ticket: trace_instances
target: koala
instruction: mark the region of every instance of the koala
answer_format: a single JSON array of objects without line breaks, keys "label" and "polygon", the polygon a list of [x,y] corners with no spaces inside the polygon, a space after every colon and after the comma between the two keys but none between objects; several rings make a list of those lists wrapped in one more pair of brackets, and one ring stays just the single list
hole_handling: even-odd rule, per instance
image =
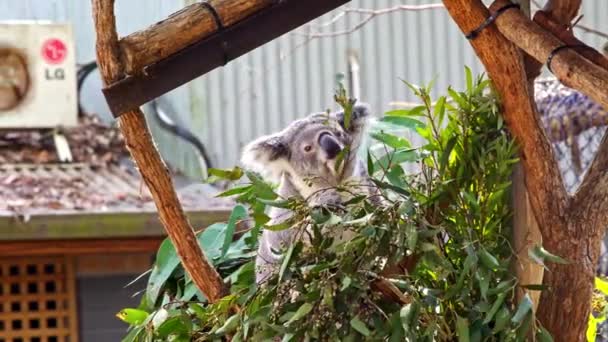
[{"label": "koala", "polygon": [[[363,103],[354,106],[349,125],[345,125],[343,111],[332,113],[315,113],[293,122],[280,132],[258,138],[246,146],[243,151],[241,161],[245,168],[258,172],[268,180],[279,183],[277,194],[285,199],[294,197],[305,200],[311,207],[338,205],[343,201],[342,196],[334,187],[347,182],[366,182],[369,178],[365,163],[357,157],[357,152],[363,141],[371,114],[369,107]],[[273,269],[280,260],[280,256],[273,252],[291,244],[296,237],[292,228],[276,232],[264,230],[261,237],[256,262],[256,283],[261,283],[269,277]],[[272,207],[269,212],[270,224],[278,224],[290,218],[291,210]],[[340,154],[345,151],[340,167],[336,167]],[[370,192],[369,182],[363,188]]]}]

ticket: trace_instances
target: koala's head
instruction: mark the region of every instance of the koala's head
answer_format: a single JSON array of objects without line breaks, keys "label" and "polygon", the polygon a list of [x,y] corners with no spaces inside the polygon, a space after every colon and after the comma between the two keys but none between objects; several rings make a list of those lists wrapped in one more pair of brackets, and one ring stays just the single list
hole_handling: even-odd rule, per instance
[{"label": "koala's head", "polygon": [[[370,111],[366,105],[355,105],[348,127],[344,124],[344,113],[316,113],[299,120],[293,122],[283,130],[274,134],[260,137],[246,146],[241,159],[244,166],[258,172],[272,180],[277,180],[282,176],[289,176],[301,192],[305,184],[313,191],[315,187],[324,186],[335,186],[345,177],[345,173],[352,169],[353,160],[365,130],[366,122],[370,115]],[[338,159],[343,160],[338,165]],[[349,149],[344,151],[347,145]]]}]

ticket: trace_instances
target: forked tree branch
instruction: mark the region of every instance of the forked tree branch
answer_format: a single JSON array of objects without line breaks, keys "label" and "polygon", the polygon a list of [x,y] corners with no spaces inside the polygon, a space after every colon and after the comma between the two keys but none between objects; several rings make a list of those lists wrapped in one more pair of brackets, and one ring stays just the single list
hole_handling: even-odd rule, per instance
[{"label": "forked tree branch", "polygon": [[[608,71],[594,64],[569,47],[554,53],[555,49],[564,45],[560,40],[526,17],[518,10],[508,10],[496,19],[496,27],[505,37],[538,61],[544,63],[553,55],[551,65],[552,71],[561,82],[586,94],[605,108],[608,108],[608,92],[604,91],[608,88]],[[509,3],[509,0],[497,0],[491,5],[491,10],[496,10]]]},{"label": "forked tree branch", "polygon": [[[217,301],[223,294],[224,288],[222,279],[205,257],[199,246],[195,235],[182,208],[176,193],[168,170],[155,146],[141,110],[137,109],[125,113],[120,117],[119,126],[123,133],[127,147],[152,195],[159,212],[159,217],[172,241],[185,269],[191,277],[194,283],[211,303]],[[98,63],[103,80],[105,84],[111,83],[123,77],[124,66],[120,62],[114,12],[114,0],[92,0],[93,15],[95,24],[97,39],[96,43]]]}]

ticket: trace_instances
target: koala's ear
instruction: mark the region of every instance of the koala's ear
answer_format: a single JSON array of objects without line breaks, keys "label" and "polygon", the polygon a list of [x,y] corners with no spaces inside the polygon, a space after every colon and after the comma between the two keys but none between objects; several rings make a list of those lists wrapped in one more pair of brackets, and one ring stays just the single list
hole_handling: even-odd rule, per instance
[{"label": "koala's ear", "polygon": [[280,134],[275,134],[261,137],[246,145],[242,152],[241,161],[244,167],[263,174],[270,176],[278,177],[283,170],[289,157],[289,147]]}]

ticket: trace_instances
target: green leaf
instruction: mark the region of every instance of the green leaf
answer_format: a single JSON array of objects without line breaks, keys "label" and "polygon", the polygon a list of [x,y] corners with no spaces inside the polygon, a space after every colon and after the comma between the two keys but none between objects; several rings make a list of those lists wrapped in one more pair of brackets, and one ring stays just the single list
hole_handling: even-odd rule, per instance
[{"label": "green leaf", "polygon": [[123,321],[132,325],[138,325],[143,323],[149,315],[149,313],[145,311],[137,309],[131,308],[125,308],[116,314],[116,317]]},{"label": "green leaf", "polygon": [[457,103],[460,108],[468,108],[468,104],[465,99],[461,96],[462,95],[451,88],[448,88],[448,92],[451,98]]},{"label": "green leaf", "polygon": [[352,278],[348,277],[350,276],[346,276],[342,279],[341,286],[340,290],[341,292],[345,290],[350,286],[352,282]]},{"label": "green leaf", "polygon": [[252,185],[245,185],[247,186],[243,186],[235,187],[233,188],[220,193],[214,197],[227,197],[239,194],[245,193],[251,190],[252,189]]},{"label": "green leaf", "polygon": [[247,218],[247,211],[245,207],[239,204],[233,208],[233,209],[229,218],[228,223],[226,226],[226,230],[224,240],[222,247],[220,258],[225,256],[231,244],[233,239],[237,221]]},{"label": "green leaf", "polygon": [[497,333],[503,330],[509,324],[511,316],[511,313],[509,309],[505,306],[503,306],[498,313],[497,312],[493,331],[495,333]]},{"label": "green leaf", "polygon": [[373,175],[375,170],[374,167],[374,165],[370,151],[368,151],[367,156],[367,167],[369,175]]},{"label": "green leaf", "polygon": [[236,329],[238,327],[240,319],[240,315],[236,314],[228,318],[222,326],[217,330],[215,332],[216,335],[224,335],[230,333]]},{"label": "green leaf", "polygon": [[411,146],[410,142],[406,139],[394,135],[381,132],[373,133],[372,132],[371,137],[385,144],[390,147],[397,149],[406,148],[410,148]]},{"label": "green leaf", "polygon": [[595,277],[595,288],[599,290],[600,292],[606,296],[608,296],[608,281],[598,277]]},{"label": "green leaf", "polygon": [[445,96],[441,96],[437,101],[434,106],[434,117],[438,119],[437,122],[440,127],[442,123],[445,115],[445,106],[446,100]]},{"label": "green leaf", "polygon": [[291,318],[283,325],[287,326],[301,319],[307,315],[309,313],[310,313],[314,306],[310,303],[304,303],[299,307]]},{"label": "green leaf", "polygon": [[502,306],[506,297],[506,293],[501,293],[499,294],[498,294],[497,298],[494,302],[490,310],[487,314],[486,317],[483,322],[484,324],[488,324],[494,317],[494,316]]},{"label": "green leaf", "polygon": [[538,330],[536,334],[536,338],[538,342],[552,342],[554,341],[551,335],[545,328],[541,326]]},{"label": "green leaf", "polygon": [[388,123],[399,126],[408,128],[414,130],[427,126],[424,123],[418,120],[408,117],[389,116],[385,116],[379,121],[383,122]]},{"label": "green leaf", "polygon": [[339,171],[343,164],[345,159],[350,153],[350,146],[347,145],[342,149],[336,157],[334,168],[335,171]]},{"label": "green leaf", "polygon": [[404,149],[402,150],[398,150],[389,153],[381,157],[374,165],[374,169],[388,170],[390,166],[400,164],[405,162],[409,162],[418,161],[420,158],[420,156],[416,149]]},{"label": "green leaf", "polygon": [[528,294],[526,293],[524,297],[521,301],[516,311],[511,320],[514,323],[521,323],[522,321],[531,310],[533,305],[533,303]]},{"label": "green leaf", "polygon": [[371,332],[363,321],[361,321],[359,317],[355,316],[350,322],[351,327],[361,334],[365,336],[365,337],[369,337],[371,334]]},{"label": "green leaf", "polygon": [[293,226],[294,222],[293,218],[283,221],[283,222],[272,225],[268,225],[264,226],[264,229],[271,231],[280,231],[288,229]]},{"label": "green leaf", "polygon": [[516,280],[514,279],[509,279],[511,280],[506,280],[502,281],[494,288],[489,290],[488,293],[489,295],[493,295],[498,293],[502,293],[512,288],[516,282]]},{"label": "green leaf", "polygon": [[518,341],[526,341],[528,336],[531,325],[533,318],[533,312],[529,311],[525,316],[521,324],[517,330],[516,339]]},{"label": "green leaf", "polygon": [[284,275],[284,274],[288,267],[292,257],[293,256],[296,244],[291,244],[284,257],[280,268],[278,282],[280,283]]},{"label": "green leaf", "polygon": [[466,88],[468,93],[471,94],[473,90],[473,80],[472,73],[471,69],[467,66],[465,66],[465,72],[466,84]]},{"label": "green leaf", "polygon": [[475,276],[479,284],[480,291],[481,295],[484,300],[487,298],[487,294],[489,287],[490,280],[490,276],[484,270],[480,268],[475,272]]},{"label": "green leaf", "polygon": [[374,184],[380,188],[385,189],[389,189],[395,192],[404,196],[410,196],[410,192],[405,189],[398,187],[388,183],[377,180],[372,178],[373,179],[371,179]]},{"label": "green leaf", "polygon": [[211,225],[204,230],[198,234],[197,238],[198,242],[208,259],[213,262],[221,256],[222,250],[223,245],[227,231],[227,223],[216,223]]},{"label": "green leaf", "polygon": [[180,315],[181,316],[171,317],[169,318],[160,325],[156,330],[156,334],[164,340],[168,340],[169,335],[186,335],[190,333],[191,323],[188,318],[184,317]]},{"label": "green leaf", "polygon": [[421,94],[419,87],[419,86],[413,84],[405,80],[401,79],[400,79],[416,96],[420,96]]},{"label": "green leaf", "polygon": [[458,137],[451,137],[446,146],[444,151],[442,153],[440,163],[440,169],[439,173],[442,174],[444,173],[445,169],[448,164],[449,160],[449,158],[454,147],[458,141]]},{"label": "green leaf", "polygon": [[130,330],[128,334],[120,341],[122,342],[138,342],[142,341],[142,334],[146,333],[146,326],[142,325],[141,326],[137,326]]},{"label": "green leaf", "polygon": [[569,264],[570,262],[558,256],[554,255],[547,251],[541,246],[535,245],[533,248],[529,249],[528,254],[531,259],[539,264],[544,266],[546,261],[552,262],[560,264]]},{"label": "green leaf", "polygon": [[469,324],[468,320],[464,318],[457,315],[456,314],[457,318],[456,327],[456,331],[458,339],[459,342],[469,342],[470,340]]},{"label": "green leaf", "polygon": [[419,105],[414,107],[410,109],[400,109],[389,111],[384,114],[386,116],[395,116],[399,117],[416,116],[424,116],[424,112],[426,111],[426,106],[422,105]]},{"label": "green leaf", "polygon": [[495,270],[500,267],[500,265],[497,259],[485,249],[481,248],[477,253],[482,264],[486,267],[491,270]]},{"label": "green leaf", "polygon": [[287,209],[292,209],[292,208],[294,204],[295,203],[293,199],[288,199],[272,200],[260,198],[258,198],[257,201],[266,205],[273,207]]},{"label": "green leaf", "polygon": [[208,168],[208,174],[214,177],[210,177],[206,180],[209,182],[220,180],[224,180],[235,181],[240,179],[243,175],[243,171],[240,167],[236,167],[230,170],[228,169]]},{"label": "green leaf", "polygon": [[162,288],[173,272],[180,263],[180,261],[170,239],[166,238],[161,244],[156,255],[156,261],[149,276],[146,291],[147,301],[153,305],[157,301]]}]

